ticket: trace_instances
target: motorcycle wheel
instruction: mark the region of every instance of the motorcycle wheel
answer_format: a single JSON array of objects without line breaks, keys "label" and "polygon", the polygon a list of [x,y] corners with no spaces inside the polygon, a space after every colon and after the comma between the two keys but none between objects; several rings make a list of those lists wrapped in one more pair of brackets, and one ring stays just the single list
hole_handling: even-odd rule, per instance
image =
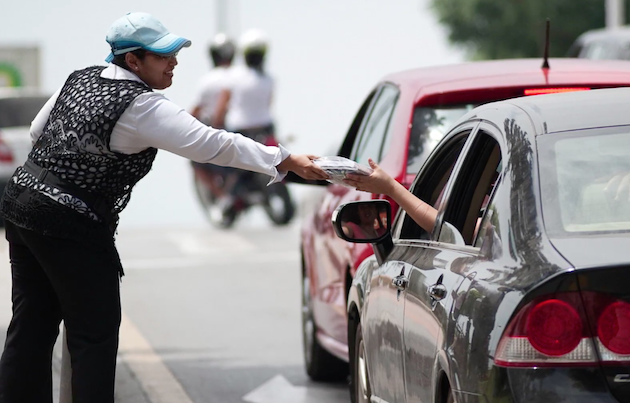
[{"label": "motorcycle wheel", "polygon": [[265,186],[265,198],[263,205],[265,211],[272,222],[276,225],[285,225],[289,223],[293,217],[295,212],[295,207],[287,186],[281,182],[269,186]]}]

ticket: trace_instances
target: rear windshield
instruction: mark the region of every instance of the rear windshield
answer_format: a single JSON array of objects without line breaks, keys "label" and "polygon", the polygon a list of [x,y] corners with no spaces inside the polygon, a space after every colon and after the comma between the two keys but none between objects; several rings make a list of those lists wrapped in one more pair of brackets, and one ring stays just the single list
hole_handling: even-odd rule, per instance
[{"label": "rear windshield", "polygon": [[447,107],[416,107],[414,111],[408,151],[407,174],[417,174],[425,161],[437,144],[444,136],[456,121],[466,113],[474,108],[474,105],[459,105]]},{"label": "rear windshield", "polygon": [[0,129],[3,128],[25,126],[30,126],[32,121],[49,98],[43,97],[21,97],[19,98],[0,98]]},{"label": "rear windshield", "polygon": [[545,226],[552,236],[577,236],[630,232],[630,126],[618,127],[542,136],[538,140],[542,203]]}]

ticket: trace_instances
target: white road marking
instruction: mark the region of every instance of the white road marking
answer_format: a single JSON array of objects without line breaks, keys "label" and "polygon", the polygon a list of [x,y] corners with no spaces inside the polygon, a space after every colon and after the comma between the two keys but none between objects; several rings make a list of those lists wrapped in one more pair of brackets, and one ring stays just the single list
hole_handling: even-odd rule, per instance
[{"label": "white road marking", "polygon": [[333,402],[339,402],[339,391],[334,389],[329,388],[296,386],[292,385],[288,380],[281,375],[277,375],[265,383],[243,397],[243,401],[251,403],[310,403]]},{"label": "white road marking", "polygon": [[128,366],[147,395],[151,403],[193,403],[182,386],[173,375],[156,352],[129,318],[123,312],[120,331],[119,356]]},{"label": "white road marking", "polygon": [[281,375],[278,375],[246,395],[242,399],[246,402],[253,403],[295,403],[305,401],[306,395],[306,388],[302,387],[295,387]]},{"label": "white road marking", "polygon": [[177,245],[178,249],[183,253],[189,255],[195,255],[206,256],[215,254],[227,248],[242,251],[255,250],[255,245],[243,237],[229,233],[224,233],[219,236],[215,235],[211,237],[206,236],[202,236],[198,233],[182,232],[170,232],[165,236],[172,242]]}]

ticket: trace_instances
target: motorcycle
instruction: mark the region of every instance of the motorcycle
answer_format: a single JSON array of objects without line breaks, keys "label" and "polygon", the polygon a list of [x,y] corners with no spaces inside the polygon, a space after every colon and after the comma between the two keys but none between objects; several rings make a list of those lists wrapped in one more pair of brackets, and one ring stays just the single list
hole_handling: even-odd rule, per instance
[{"label": "motorcycle", "polygon": [[[262,206],[267,215],[274,225],[287,225],[295,215],[295,206],[288,188],[284,181],[267,186],[270,177],[258,173],[231,168],[219,167],[193,162],[194,185],[198,199],[209,222],[216,227],[225,229],[233,226],[238,217],[251,207],[258,205]],[[270,146],[277,146],[278,144],[272,131],[266,128],[248,132],[243,134],[263,144]],[[228,205],[220,205],[219,193],[230,195]]]}]

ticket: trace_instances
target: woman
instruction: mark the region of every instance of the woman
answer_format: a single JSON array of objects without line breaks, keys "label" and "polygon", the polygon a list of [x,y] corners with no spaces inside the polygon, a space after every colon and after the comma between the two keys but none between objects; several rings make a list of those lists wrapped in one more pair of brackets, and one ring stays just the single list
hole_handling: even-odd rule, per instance
[{"label": "woman", "polygon": [[354,187],[358,190],[364,191],[376,194],[383,194],[392,198],[417,224],[431,234],[437,217],[437,210],[414,195],[380,168],[372,159],[369,159],[369,164],[373,171],[371,175],[360,175],[348,174],[344,182],[349,185]]},{"label": "woman", "polygon": [[11,261],[13,314],[0,364],[0,403],[52,402],[51,358],[60,323],[64,319],[72,367],[72,393],[74,403],[113,402],[115,369],[121,314],[119,284],[122,269],[113,238],[119,214],[128,203],[132,187],[149,172],[159,147],[193,160],[256,171],[271,176],[273,181],[281,180],[288,170],[305,178],[320,179],[327,175],[310,160],[316,157],[291,154],[281,147],[266,147],[240,135],[208,127],[153,90],[167,88],[172,84],[177,52],[191,44],[189,40],[170,33],[156,18],[144,13],[130,13],[113,23],[106,37],[112,52],[106,60],[113,63],[106,67],[91,67],[74,72],[43,108],[33,122],[30,130],[34,145],[25,165],[17,169],[2,198],[0,210],[5,219]]},{"label": "woman", "polygon": [[375,205],[358,204],[355,212],[349,218],[347,222],[342,223],[343,230],[346,236],[357,239],[371,239],[376,238],[382,235],[387,231],[386,227],[382,222]]}]

